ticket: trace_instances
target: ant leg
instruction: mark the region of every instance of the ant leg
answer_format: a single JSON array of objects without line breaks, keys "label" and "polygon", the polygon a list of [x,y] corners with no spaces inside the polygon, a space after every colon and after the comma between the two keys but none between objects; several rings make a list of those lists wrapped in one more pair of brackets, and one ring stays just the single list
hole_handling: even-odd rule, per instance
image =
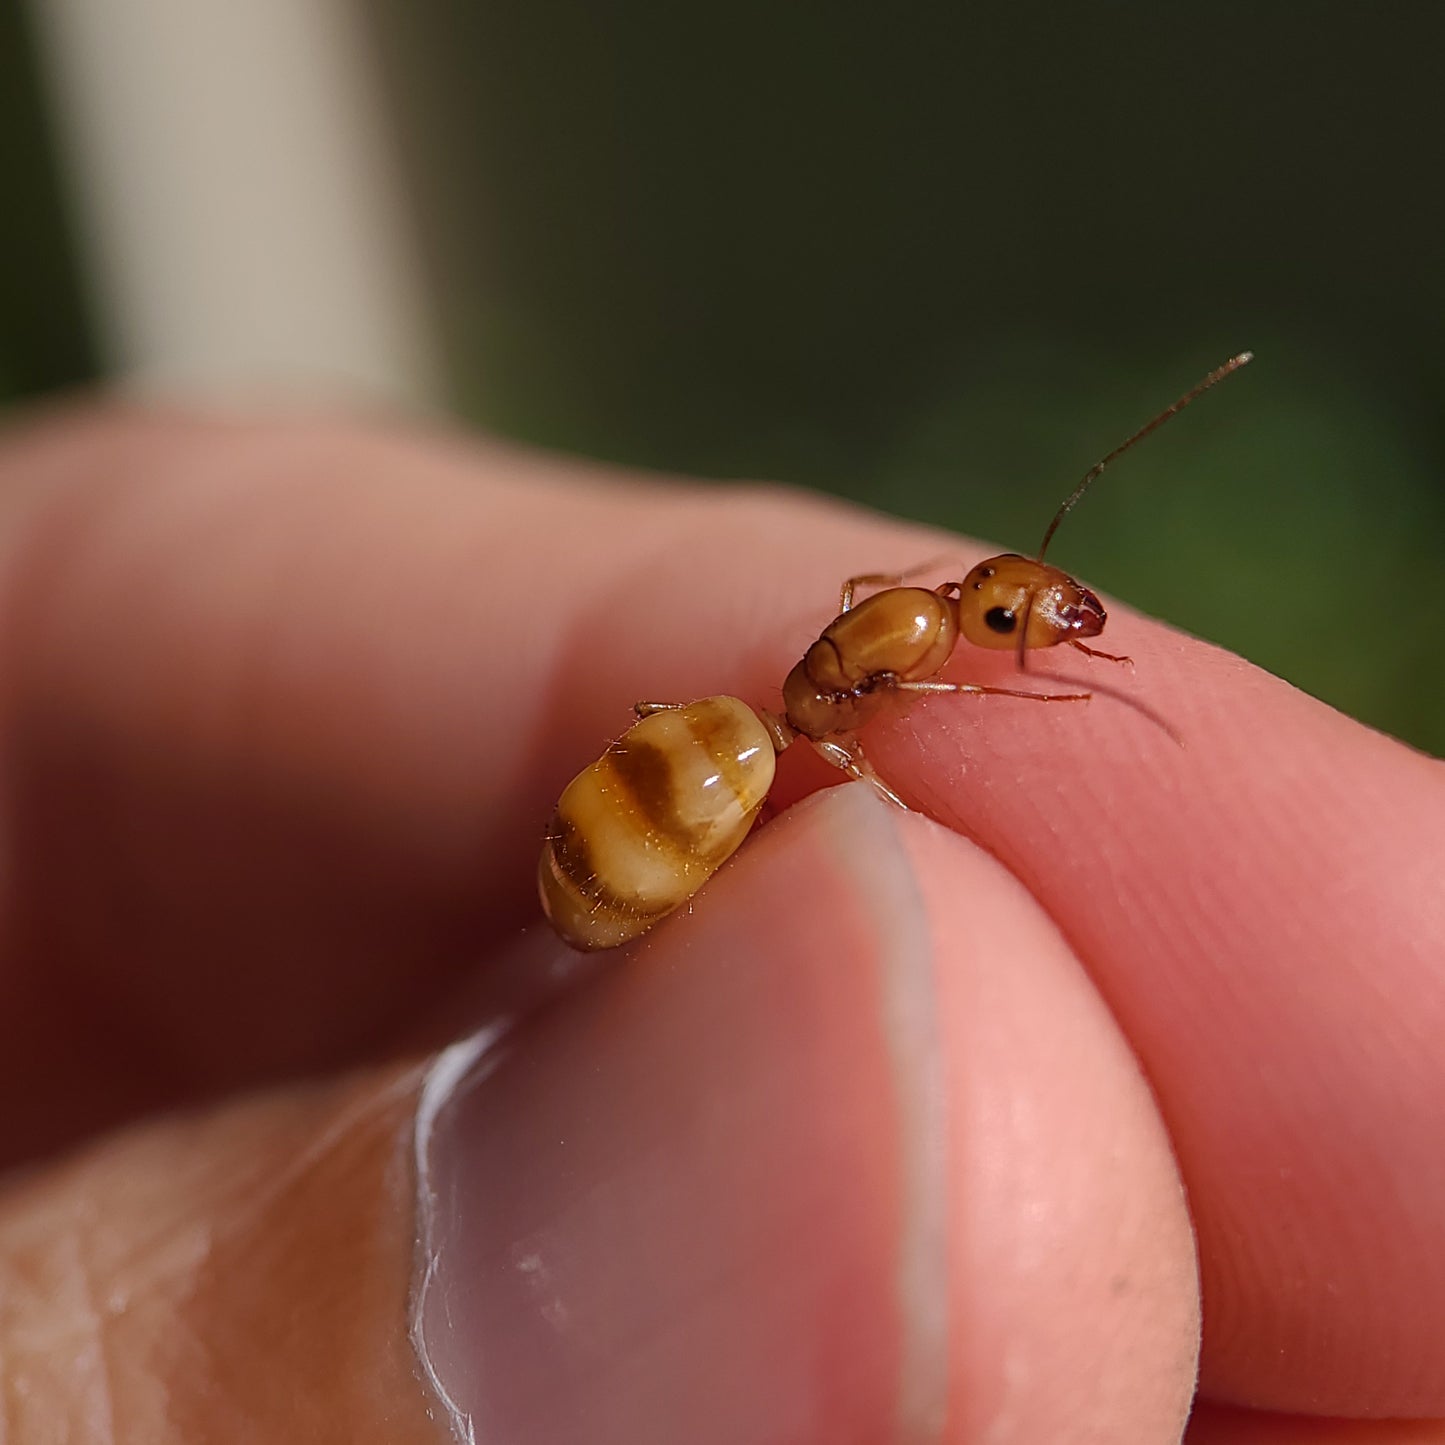
[{"label": "ant leg", "polygon": [[640,720],[659,712],[680,710],[689,705],[681,702],[662,702],[640,701],[634,704],[633,710],[636,717]]},{"label": "ant leg", "polygon": [[1109,661],[1133,667],[1133,659],[1128,656],[1111,654],[1092,648],[1077,640],[1069,639],[1069,644],[1090,658]]},{"label": "ant leg", "polygon": [[848,578],[841,588],[839,614],[848,612],[852,608],[854,591],[860,586],[875,586],[881,588],[897,587],[909,579],[930,571],[934,571],[950,560],[954,560],[950,554],[941,554],[896,573],[862,574]]},{"label": "ant leg", "polygon": [[992,686],[928,681],[913,682],[899,681],[890,685],[895,691],[936,694],[965,694],[1006,696],[1043,702],[1060,701],[1088,701],[1093,693],[1043,693]]},{"label": "ant leg", "polygon": [[869,783],[889,802],[904,811],[908,811],[907,806],[876,772],[855,740],[851,749],[833,741],[822,739],[811,739],[814,748],[826,761],[843,771],[851,778]]},{"label": "ant leg", "polygon": [[766,710],[760,710],[758,715],[768,732],[776,753],[782,754],[791,744],[798,735],[785,720]]},{"label": "ant leg", "polygon": [[840,594],[840,615],[851,610],[853,603],[853,593],[858,586],[874,586],[882,589],[900,585],[903,579],[903,573],[879,574],[862,574],[848,578],[843,584]]}]

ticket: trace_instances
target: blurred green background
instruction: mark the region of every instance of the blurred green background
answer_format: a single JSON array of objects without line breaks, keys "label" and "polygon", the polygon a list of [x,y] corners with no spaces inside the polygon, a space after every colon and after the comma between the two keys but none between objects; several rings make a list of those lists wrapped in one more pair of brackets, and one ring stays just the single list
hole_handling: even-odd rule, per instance
[{"label": "blurred green background", "polygon": [[[1144,609],[1227,645],[1352,713],[1436,753],[1445,753],[1445,687],[1433,600],[1445,595],[1445,275],[1439,178],[1445,171],[1445,9],[1417,6],[1009,6],[732,3],[725,7],[517,0],[363,0],[424,237],[457,411],[529,442],[707,477],[767,477],[817,487],[1032,551],[1053,508],[1091,462],[1232,352],[1251,346],[1259,359],[1113,470],[1062,530],[1051,559]],[[93,367],[32,74],[7,33],[0,87],[18,154],[6,162],[5,301],[0,382],[13,397],[84,377]]]},{"label": "blurred green background", "polygon": [[82,301],[74,248],[63,214],[53,132],[42,101],[30,30],[16,0],[0,0],[0,225],[0,405],[94,378],[98,363]]}]

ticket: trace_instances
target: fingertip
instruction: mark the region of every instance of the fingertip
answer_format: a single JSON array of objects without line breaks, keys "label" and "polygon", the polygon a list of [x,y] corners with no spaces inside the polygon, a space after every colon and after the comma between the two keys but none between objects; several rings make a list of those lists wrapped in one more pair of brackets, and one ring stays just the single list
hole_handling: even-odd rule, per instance
[{"label": "fingertip", "polygon": [[424,1169],[426,1198],[457,1203],[438,1223],[419,1338],[448,1395],[477,1431],[553,1441],[634,1439],[766,1440],[787,1419],[799,1441],[862,1433],[872,1438],[1061,1438],[1081,1416],[1124,1439],[1176,1438],[1192,1387],[1198,1311],[1188,1222],[1162,1131],[1133,1060],[1056,932],[999,866],[923,819],[884,808],[865,788],[840,788],[802,804],[763,830],[696,900],[572,998],[490,1047],[444,1105]]}]

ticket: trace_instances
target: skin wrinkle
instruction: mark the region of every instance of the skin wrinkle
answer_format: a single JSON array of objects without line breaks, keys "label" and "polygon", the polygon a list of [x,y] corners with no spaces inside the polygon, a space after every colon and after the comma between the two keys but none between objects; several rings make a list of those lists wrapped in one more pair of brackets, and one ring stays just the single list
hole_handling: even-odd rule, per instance
[{"label": "skin wrinkle", "polygon": [[[19,1302],[25,1318],[8,1320],[0,1330],[0,1337],[23,1341],[24,1355],[0,1349],[0,1392],[5,1396],[5,1416],[20,1440],[40,1425],[54,1428],[48,1415],[50,1391],[67,1406],[66,1427],[80,1438],[103,1445],[121,1438],[116,1428],[115,1385],[110,1336],[116,1325],[113,1311],[106,1307],[96,1286],[96,1271],[90,1248],[96,1220],[87,1217],[83,1198],[58,1229],[51,1223],[38,1256],[33,1248],[25,1254],[39,1280],[13,1282],[15,1252],[12,1246],[3,1251],[8,1278],[1,1277],[0,1299]],[[58,1311],[57,1330],[35,1329],[34,1310]],[[68,1362],[63,1391],[54,1375],[56,1360]],[[38,1299],[35,1285],[44,1280],[43,1296]]]},{"label": "skin wrinkle", "polygon": [[[259,1158],[252,1166],[240,1154],[224,1167],[207,1152],[205,1137],[191,1130],[159,1200],[146,1204],[159,1182],[153,1168],[175,1143],[167,1126],[156,1125],[98,1146],[52,1177],[40,1173],[6,1198],[0,1225],[0,1256],[10,1262],[31,1260],[32,1284],[17,1291],[8,1279],[0,1297],[9,1305],[0,1338],[21,1339],[40,1373],[10,1357],[8,1390],[21,1420],[20,1438],[29,1439],[35,1412],[63,1398],[79,1421],[77,1438],[100,1438],[102,1422],[115,1439],[199,1438],[184,1421],[201,1399],[234,1423],[254,1414],[254,1383],[234,1371],[227,1314],[204,1303],[217,1288],[243,1293],[256,1287],[233,1273],[254,1242],[263,1246],[257,1268],[262,1279],[293,1266],[287,1261],[286,1220],[315,1217],[316,1194],[353,1175],[359,1151],[393,1134],[417,1086],[414,1069],[363,1090],[342,1092],[337,1108],[322,1111],[314,1133],[301,1126],[314,1103],[336,1097],[333,1087],[303,1096],[304,1113],[289,1102],[274,1122],[254,1111],[238,1116],[241,1138]],[[289,1315],[333,1309],[324,1299],[297,1298],[284,1310],[280,1325],[295,1329]],[[39,1334],[47,1314],[85,1336],[68,1341]],[[110,1224],[113,1213],[133,1222],[123,1232]],[[184,1403],[180,1417],[170,1414],[177,1389]],[[56,1234],[57,1212],[65,1212],[62,1234]],[[124,1418],[114,1413],[120,1400],[128,1401]],[[219,1397],[228,1391],[232,1402],[223,1409]],[[221,1222],[214,1237],[206,1221]]]},{"label": "skin wrinkle", "polygon": [[[279,1133],[261,1135],[255,1146],[276,1158],[279,1173],[296,1175],[295,1187],[277,1195],[258,1213],[254,1190],[241,1221],[222,1230],[213,1265],[202,1273],[178,1310],[182,1322],[209,1354],[195,1379],[185,1377],[170,1414],[176,1439],[205,1438],[213,1420],[226,1419],[238,1439],[435,1439],[398,1316],[407,1286],[412,1239],[405,1202],[410,1198],[409,1129],[419,1071],[413,1067],[326,1086],[302,1097]],[[166,1376],[176,1341],[157,1338],[158,1372]],[[241,1114],[242,1143],[264,1116]]]},{"label": "skin wrinkle", "polygon": [[244,1193],[228,1193],[229,1226],[236,1234],[244,1233],[305,1181],[322,1170],[332,1157],[349,1146],[353,1137],[370,1124],[384,1120],[417,1092],[423,1073],[421,1066],[398,1074],[383,1090],[364,1093],[328,1122],[326,1128],[314,1135],[308,1135],[302,1147],[288,1154],[285,1164],[262,1175],[253,1175]]}]

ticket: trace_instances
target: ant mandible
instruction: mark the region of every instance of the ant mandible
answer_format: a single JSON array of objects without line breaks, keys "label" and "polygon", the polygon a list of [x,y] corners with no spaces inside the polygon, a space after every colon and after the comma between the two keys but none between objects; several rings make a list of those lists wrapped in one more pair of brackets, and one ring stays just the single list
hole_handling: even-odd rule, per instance
[{"label": "ant mandible", "polygon": [[[545,914],[566,942],[586,952],[629,943],[691,898],[744,840],[773,785],[776,756],[801,737],[850,777],[866,781],[897,807],[907,807],[870,766],[857,734],[891,699],[926,694],[999,695],[1046,702],[1085,701],[1090,692],[1042,692],[939,680],[960,639],[991,649],[1014,649],[1022,672],[1030,650],[1066,643],[1092,658],[1129,662],[1085,644],[1105,628],[1106,612],[1096,593],[1043,558],[1060,523],[1112,462],[1253,357],[1245,351],[1215,370],[1094,465],[1053,515],[1035,557],[1006,552],[979,563],[962,579],[927,588],[903,585],[935,563],[893,574],[864,574],[847,579],[840,592],[840,611],[785,679],[780,716],[723,695],[688,704],[638,703],[636,723],[568,786],[558,803],[539,862],[539,890]],[[867,585],[882,589],[855,603],[855,593]]]}]

